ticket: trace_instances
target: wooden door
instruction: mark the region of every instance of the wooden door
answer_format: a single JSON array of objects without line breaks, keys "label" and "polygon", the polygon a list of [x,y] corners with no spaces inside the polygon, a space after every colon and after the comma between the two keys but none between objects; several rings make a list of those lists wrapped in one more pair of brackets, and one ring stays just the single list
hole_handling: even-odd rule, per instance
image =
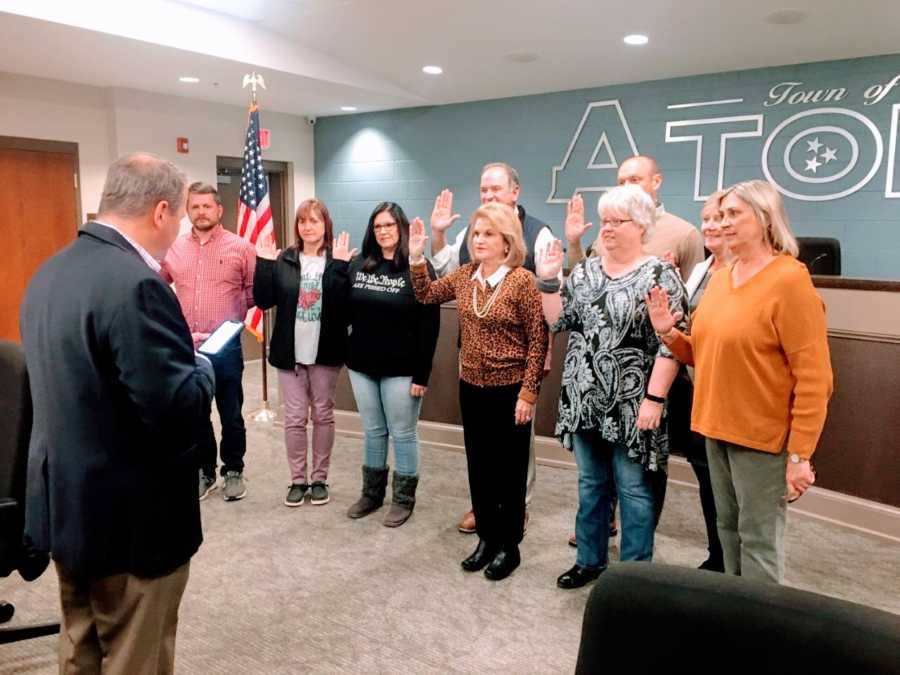
[{"label": "wooden door", "polygon": [[0,147],[0,231],[5,251],[4,262],[0,267],[0,339],[20,341],[19,310],[28,282],[38,267],[47,259],[74,239],[78,228],[76,174],[76,156],[68,152],[52,152]]}]

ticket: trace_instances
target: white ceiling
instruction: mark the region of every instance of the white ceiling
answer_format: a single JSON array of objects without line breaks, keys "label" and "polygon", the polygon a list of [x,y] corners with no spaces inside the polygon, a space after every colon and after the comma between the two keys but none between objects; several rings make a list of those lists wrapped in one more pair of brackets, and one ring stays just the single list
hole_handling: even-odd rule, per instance
[{"label": "white ceiling", "polygon": [[[281,0],[147,0],[126,3],[110,0],[82,0],[76,4],[47,0],[0,0],[0,70],[105,87],[123,87],[240,105],[248,99],[240,84],[243,74],[255,70],[264,74],[269,89],[259,95],[266,109],[305,115],[339,114],[341,105],[355,105],[362,111],[502,97],[750,68],[898,52],[896,32],[900,22],[900,2],[885,0],[756,0],[752,4],[734,0],[645,0],[634,5],[599,0]],[[806,13],[802,22],[784,26],[765,21],[770,14],[788,8]],[[647,33],[651,42],[642,48],[623,45],[622,36],[634,32]],[[445,75],[434,77],[420,72],[424,64],[442,65]],[[202,81],[194,86],[177,82],[180,75],[196,75]],[[523,64],[509,57],[526,53],[537,59]]]}]

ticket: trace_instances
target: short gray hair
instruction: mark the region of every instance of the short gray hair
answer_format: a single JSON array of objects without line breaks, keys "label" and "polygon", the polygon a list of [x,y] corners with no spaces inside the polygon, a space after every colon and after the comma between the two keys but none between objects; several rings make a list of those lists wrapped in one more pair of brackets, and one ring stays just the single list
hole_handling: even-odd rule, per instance
[{"label": "short gray hair", "polygon": [[604,210],[616,211],[624,213],[642,228],[642,243],[647,243],[652,236],[657,216],[656,206],[650,196],[637,185],[628,184],[612,188],[604,193],[598,201],[598,214],[602,220]]},{"label": "short gray hair", "polygon": [[118,158],[109,168],[105,182],[99,207],[99,213],[110,213],[130,218],[140,217],[150,212],[162,200],[176,208],[183,199],[187,179],[184,173],[171,162],[149,153],[140,152]]},{"label": "short gray hair", "polygon": [[198,181],[191,184],[188,188],[188,195],[193,194],[212,194],[215,202],[219,206],[223,205],[221,198],[216,188],[210,184]]},{"label": "short gray hair", "polygon": [[516,169],[507,163],[503,162],[492,162],[483,166],[481,173],[481,176],[490,169],[499,168],[505,171],[508,177],[510,186],[520,186],[520,178]]}]

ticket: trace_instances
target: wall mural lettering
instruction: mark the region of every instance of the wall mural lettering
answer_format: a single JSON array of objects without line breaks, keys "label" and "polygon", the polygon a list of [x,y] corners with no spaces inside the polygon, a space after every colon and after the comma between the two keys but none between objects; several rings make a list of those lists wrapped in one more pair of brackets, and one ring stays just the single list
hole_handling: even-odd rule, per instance
[{"label": "wall mural lettering", "polygon": [[[675,103],[665,106],[670,111],[691,109],[691,118],[665,120],[664,142],[694,144],[693,201],[703,202],[712,192],[729,185],[727,153],[732,141],[759,138],[759,163],[762,174],[785,196],[804,202],[822,202],[840,199],[859,191],[871,181],[886,160],[884,199],[900,199],[900,186],[894,184],[900,104],[892,104],[886,154],[883,134],[867,115],[848,107],[837,107],[835,103],[849,104],[851,95],[846,87],[815,88],[797,79],[772,84],[761,104],[762,113],[699,116],[696,109],[744,104],[744,98]],[[564,203],[576,192],[603,192],[616,184],[617,159],[640,154],[620,99],[589,102],[560,163],[552,168],[550,192],[546,203]],[[871,84],[863,90],[861,100],[864,106],[878,105],[900,82],[899,74],[887,82]],[[774,109],[801,105],[817,106],[788,116],[766,132],[766,121]]]}]

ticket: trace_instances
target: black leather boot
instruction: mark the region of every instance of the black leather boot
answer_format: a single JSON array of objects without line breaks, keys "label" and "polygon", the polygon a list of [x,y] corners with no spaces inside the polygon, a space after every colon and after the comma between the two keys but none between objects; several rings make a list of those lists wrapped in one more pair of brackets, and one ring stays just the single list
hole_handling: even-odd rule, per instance
[{"label": "black leather boot", "polygon": [[484,571],[485,577],[493,581],[501,580],[509,576],[521,563],[521,559],[518,547],[514,545],[505,547],[499,551]]},{"label": "black leather boot", "polygon": [[484,540],[480,539],[478,544],[473,553],[461,562],[461,565],[464,570],[471,572],[479,571],[489,564],[493,560],[497,553],[496,547],[491,546]]}]

